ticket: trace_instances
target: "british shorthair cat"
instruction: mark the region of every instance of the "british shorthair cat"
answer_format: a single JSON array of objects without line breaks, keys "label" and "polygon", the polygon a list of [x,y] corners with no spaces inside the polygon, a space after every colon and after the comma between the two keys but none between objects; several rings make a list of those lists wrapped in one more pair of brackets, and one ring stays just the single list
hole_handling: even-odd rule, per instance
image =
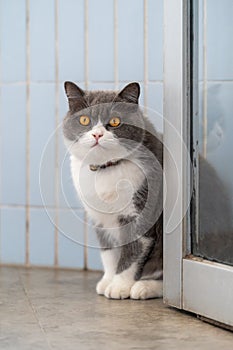
[{"label": "british shorthair cat", "polygon": [[104,275],[97,285],[96,290],[98,294],[114,299],[148,299],[162,296],[163,284],[162,279],[163,257],[162,228],[163,183],[162,178],[162,140],[160,135],[139,108],[138,101],[140,93],[140,87],[138,83],[129,83],[121,92],[107,91],[85,91],[71,82],[65,82],[65,89],[69,104],[69,110],[64,120],[63,127],[64,139],[70,153],[71,171],[74,185],[88,215],[94,224],[101,249],[101,254],[104,270]]}]

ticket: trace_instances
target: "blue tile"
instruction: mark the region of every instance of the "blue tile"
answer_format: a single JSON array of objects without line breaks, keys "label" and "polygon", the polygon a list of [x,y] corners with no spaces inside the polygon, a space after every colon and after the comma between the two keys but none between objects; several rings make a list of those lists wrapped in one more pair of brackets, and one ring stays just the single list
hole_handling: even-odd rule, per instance
[{"label": "blue tile", "polygon": [[163,112],[163,83],[149,83],[148,86],[148,107],[152,109],[159,114],[162,114]]},{"label": "blue tile", "polygon": [[1,114],[2,112],[1,129],[3,131],[1,135],[1,166],[2,170],[1,174],[2,178],[2,202],[5,204],[25,204],[26,192],[26,107],[26,101],[25,86],[3,86],[1,90]]},{"label": "blue tile", "polygon": [[89,44],[89,77],[90,81],[114,81],[114,6],[113,8],[114,3],[113,0],[89,0],[88,28]]},{"label": "blue tile", "polygon": [[25,209],[16,208],[12,209],[1,209],[1,218],[0,222],[1,226],[1,252],[0,254],[2,263],[15,264],[25,264],[25,230],[26,224],[25,213]]},{"label": "blue tile", "polygon": [[[55,167],[55,139],[54,135],[55,127],[55,107],[54,92],[55,90],[54,85],[45,84],[31,85],[31,117],[30,140],[30,203],[34,205],[41,205],[42,203],[41,194],[43,197],[46,205],[54,205]],[[39,186],[39,178],[41,182]]]},{"label": "blue tile", "polygon": [[31,209],[30,214],[30,263],[33,265],[37,265],[52,266],[54,263],[54,223],[53,225],[54,217],[54,212],[50,211],[48,213],[42,209]]},{"label": "blue tile", "polygon": [[207,62],[208,80],[233,80],[233,47],[230,43],[232,42],[233,32],[232,18],[233,10],[233,4],[232,0],[208,0],[207,3]]},{"label": "blue tile", "polygon": [[149,80],[163,80],[163,0],[149,0],[148,3],[148,76]]},{"label": "blue tile", "polygon": [[110,83],[106,82],[102,82],[98,83],[90,83],[88,89],[89,90],[115,90],[115,86],[113,82],[108,82]]},{"label": "blue tile", "polygon": [[69,209],[71,210],[59,210],[59,219],[58,228],[60,233],[69,239],[72,240],[81,246],[85,245],[84,244],[84,214],[83,210],[73,210]]},{"label": "blue tile", "polygon": [[83,268],[84,256],[84,248],[78,244],[61,234],[59,236],[59,267],[74,268]]},{"label": "blue tile", "polygon": [[148,86],[148,116],[159,132],[163,132],[163,84],[161,83],[149,83]]},{"label": "blue tile", "polygon": [[97,237],[95,231],[95,229],[91,221],[88,221],[87,231],[88,233],[88,245],[87,249],[88,249],[87,253],[88,259],[88,268],[92,270],[103,270],[103,267],[101,259],[101,251]]},{"label": "blue tile", "polygon": [[101,259],[101,250],[97,248],[88,247],[88,269],[90,270],[94,270],[103,271],[103,267]]},{"label": "blue tile", "polygon": [[132,0],[125,1],[123,0],[118,0],[118,19],[119,23],[118,34],[118,45],[119,51],[118,55],[119,65],[119,80],[124,81],[139,81],[143,80],[144,76],[143,62],[144,60],[143,48],[144,42],[143,35],[143,1],[141,0],[136,1]]},{"label": "blue tile", "polygon": [[54,0],[30,0],[30,38],[31,80],[34,81],[53,81],[55,77],[55,13]]},{"label": "blue tile", "polygon": [[64,267],[74,267],[83,268],[84,264],[84,224],[83,211],[60,210],[59,211],[59,223],[58,227],[60,232],[59,237],[58,254],[59,252],[59,266]]},{"label": "blue tile", "polygon": [[13,81],[24,81],[26,76],[26,1],[10,0],[12,1],[1,1],[0,5],[1,21],[1,75],[2,81],[10,82]]},{"label": "blue tile", "polygon": [[59,80],[71,80],[84,81],[84,13],[84,0],[59,0],[58,16],[59,30],[58,28],[59,36]]}]

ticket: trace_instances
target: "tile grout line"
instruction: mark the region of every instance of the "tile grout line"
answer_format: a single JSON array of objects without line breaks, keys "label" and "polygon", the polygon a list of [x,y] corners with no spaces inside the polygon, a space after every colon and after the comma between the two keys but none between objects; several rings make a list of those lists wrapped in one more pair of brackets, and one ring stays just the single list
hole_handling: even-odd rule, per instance
[{"label": "tile grout line", "polygon": [[[0,82],[0,87],[5,86],[24,86],[28,83],[25,81],[9,81],[11,82],[3,81],[5,82]],[[225,84],[231,84],[233,83],[233,79],[208,79],[208,84],[220,84],[218,83]],[[113,80],[89,80],[90,83],[97,84],[113,84],[115,83],[115,79]],[[49,84],[54,84],[54,81],[46,80],[36,80],[34,81],[30,81],[31,86],[32,85]],[[155,79],[156,80],[151,79],[147,79],[150,84],[163,84],[163,80]],[[123,83],[127,83],[130,82],[127,80],[122,79],[118,81]],[[59,80],[59,84],[63,84],[63,80]],[[80,80],[79,83],[84,83],[85,85],[85,80],[83,81]],[[143,80],[137,80],[137,81],[142,83],[145,81]],[[204,81],[200,79],[200,83]]]},{"label": "tile grout line", "polygon": [[146,0],[144,0],[144,43],[144,112],[147,116],[148,100],[148,1]]},{"label": "tile grout line", "polygon": [[[85,82],[84,82],[86,91],[88,88],[88,81],[89,71],[88,67],[89,63],[89,42],[88,21],[88,10],[89,6],[88,0],[84,0],[84,34],[85,38],[84,43],[84,52],[85,72]],[[84,228],[83,226],[84,232],[84,245],[83,250],[84,248],[84,254],[83,269],[86,270],[88,269],[88,234],[87,219],[88,221],[87,215],[85,210],[84,212]]]},{"label": "tile grout line", "polygon": [[[22,263],[16,264],[18,263],[5,263],[5,262],[0,264],[0,268],[20,269],[24,269],[26,271],[44,270],[51,271],[64,271],[83,272],[83,268],[81,267],[60,266],[48,265],[36,265],[32,264],[29,266],[24,266],[26,265]],[[92,268],[87,270],[90,272],[97,273],[102,272],[102,270],[98,269],[94,269]]]},{"label": "tile grout line", "polygon": [[25,205],[26,213],[26,233],[25,231],[26,237],[25,258],[25,262],[26,266],[30,266],[30,114],[31,110],[30,99],[30,0],[26,0],[26,207]]},{"label": "tile grout line", "polygon": [[115,89],[117,90],[119,87],[119,69],[118,50],[118,0],[114,0],[114,79]]},{"label": "tile grout line", "polygon": [[[6,82],[8,81],[2,81],[4,82],[0,82],[0,86],[22,86],[26,85],[26,81],[12,81]],[[54,81],[48,80],[33,80],[35,81],[30,81],[31,85],[50,84],[54,84]],[[114,84],[115,80],[115,78],[112,80],[89,80],[90,83],[107,84]],[[233,79],[223,80],[217,80],[211,79],[213,80],[209,80],[209,82],[217,83],[221,82],[226,83],[232,83],[233,81]],[[153,84],[159,83],[163,83],[163,80],[155,79],[156,80],[150,79],[149,78],[149,82]],[[120,82],[125,83],[129,82],[127,78],[127,80],[121,79]],[[85,85],[85,80],[83,81],[80,80],[79,83],[84,83]],[[59,80],[59,83],[62,84],[63,82],[63,80]],[[136,81],[143,82],[143,80],[142,80],[138,80]]]},{"label": "tile grout line", "polygon": [[54,6],[55,14],[54,12],[55,18],[55,74],[55,129],[56,127],[55,136],[55,192],[55,210],[54,241],[54,266],[59,266],[59,258],[58,254],[59,244],[59,234],[58,230],[59,220],[58,212],[59,204],[59,133],[59,127],[58,129],[59,123],[59,43],[58,20],[58,0],[55,0]]}]

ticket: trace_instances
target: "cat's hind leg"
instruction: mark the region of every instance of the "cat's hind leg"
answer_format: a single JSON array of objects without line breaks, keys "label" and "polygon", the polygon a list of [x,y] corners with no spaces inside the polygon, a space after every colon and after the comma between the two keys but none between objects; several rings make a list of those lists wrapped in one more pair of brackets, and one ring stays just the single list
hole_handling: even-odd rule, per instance
[{"label": "cat's hind leg", "polygon": [[140,280],[135,282],[131,289],[130,294],[130,298],[133,299],[141,299],[145,300],[146,299],[157,298],[161,298],[163,295],[163,281],[161,280]]}]

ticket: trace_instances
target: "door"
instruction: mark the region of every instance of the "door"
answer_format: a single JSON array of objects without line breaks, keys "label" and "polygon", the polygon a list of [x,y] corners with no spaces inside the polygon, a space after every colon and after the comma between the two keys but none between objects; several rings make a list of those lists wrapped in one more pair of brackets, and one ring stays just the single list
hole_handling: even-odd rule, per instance
[{"label": "door", "polygon": [[164,299],[167,304],[192,312],[218,323],[233,327],[233,175],[233,66],[233,49],[231,44],[233,35],[233,3],[229,0],[189,0],[164,0],[164,144],[165,200],[164,221]]}]

